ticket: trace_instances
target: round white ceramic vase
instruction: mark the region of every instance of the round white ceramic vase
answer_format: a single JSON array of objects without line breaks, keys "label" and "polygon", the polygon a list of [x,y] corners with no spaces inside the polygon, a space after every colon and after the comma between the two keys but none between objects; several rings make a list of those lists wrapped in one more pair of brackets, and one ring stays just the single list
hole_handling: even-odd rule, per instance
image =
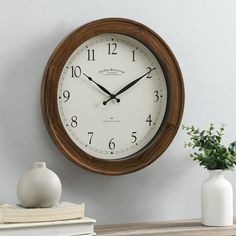
[{"label": "round white ceramic vase", "polygon": [[17,190],[18,199],[23,207],[30,208],[52,207],[58,203],[61,197],[62,189],[61,183],[59,177],[52,171],[46,168],[46,162],[36,162],[34,168],[26,172],[21,178],[18,183]]},{"label": "round white ceramic vase", "polygon": [[202,187],[201,205],[202,207],[202,224],[208,226],[229,226],[233,224],[233,193],[232,186],[230,182],[224,178],[224,170],[209,170],[209,177],[203,182]]}]

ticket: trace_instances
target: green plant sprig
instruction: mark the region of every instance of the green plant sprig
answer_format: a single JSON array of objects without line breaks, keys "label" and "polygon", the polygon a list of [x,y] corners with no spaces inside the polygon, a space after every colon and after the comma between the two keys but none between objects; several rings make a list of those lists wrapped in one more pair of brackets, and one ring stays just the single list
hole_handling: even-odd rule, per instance
[{"label": "green plant sprig", "polygon": [[200,129],[193,126],[189,127],[182,125],[182,129],[186,131],[190,138],[189,142],[185,142],[185,147],[189,147],[197,151],[189,155],[194,161],[198,161],[200,165],[210,170],[220,169],[225,170],[232,170],[236,162],[236,141],[232,142],[227,148],[222,143],[221,145],[222,138],[224,134],[224,129],[225,125],[221,125],[219,129],[216,129],[213,123],[211,123],[208,129],[204,130],[200,130]]}]

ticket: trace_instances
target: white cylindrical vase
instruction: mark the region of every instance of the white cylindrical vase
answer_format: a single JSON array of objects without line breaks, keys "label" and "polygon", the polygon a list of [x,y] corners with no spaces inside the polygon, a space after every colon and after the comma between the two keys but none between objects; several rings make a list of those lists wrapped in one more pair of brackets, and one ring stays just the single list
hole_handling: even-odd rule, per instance
[{"label": "white cylindrical vase", "polygon": [[23,207],[30,208],[51,207],[58,204],[62,193],[62,189],[61,182],[58,176],[52,171],[46,168],[46,162],[36,162],[34,168],[26,172],[21,178],[18,183],[17,190],[18,199]]},{"label": "white cylindrical vase", "polygon": [[202,220],[202,224],[208,226],[229,226],[233,224],[233,193],[232,186],[230,182],[224,178],[224,170],[209,170],[209,177],[203,182],[202,187],[201,196]]}]

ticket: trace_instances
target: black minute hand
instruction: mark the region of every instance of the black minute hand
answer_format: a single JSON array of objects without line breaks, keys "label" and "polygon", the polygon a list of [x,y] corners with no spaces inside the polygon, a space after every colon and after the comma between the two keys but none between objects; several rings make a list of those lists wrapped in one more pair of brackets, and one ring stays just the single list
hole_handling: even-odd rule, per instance
[{"label": "black minute hand", "polygon": [[84,76],[85,76],[89,79],[88,80],[92,82],[104,92],[110,96],[110,98],[115,99],[116,99],[117,102],[121,101],[118,99],[106,89],[106,88],[99,84],[95,81],[92,79],[93,78],[89,76],[84,73],[83,72]]},{"label": "black minute hand", "polygon": [[147,75],[152,71],[156,69],[157,68],[150,69],[152,68],[147,68],[150,70],[138,78],[128,84],[112,96],[107,100],[103,102],[105,103],[105,104],[111,100],[112,99],[117,99],[116,96],[117,96],[124,92],[133,86],[139,81]]},{"label": "black minute hand", "polygon": [[152,68],[154,69],[151,69],[146,73],[135,80],[131,82],[124,87],[115,94],[115,96],[117,96],[124,92],[134,85],[143,78],[151,72],[151,71],[156,69],[157,68]]}]

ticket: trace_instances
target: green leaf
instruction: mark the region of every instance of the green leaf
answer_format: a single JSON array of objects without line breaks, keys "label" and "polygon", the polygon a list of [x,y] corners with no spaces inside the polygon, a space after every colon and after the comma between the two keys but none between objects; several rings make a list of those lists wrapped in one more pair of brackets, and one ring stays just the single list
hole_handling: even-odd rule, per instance
[{"label": "green leaf", "polygon": [[214,130],[214,125],[215,124],[211,123],[210,124],[209,130],[212,131]]},{"label": "green leaf", "polygon": [[235,141],[231,143],[228,148],[229,152],[233,155],[235,155],[236,153],[236,141]]}]

